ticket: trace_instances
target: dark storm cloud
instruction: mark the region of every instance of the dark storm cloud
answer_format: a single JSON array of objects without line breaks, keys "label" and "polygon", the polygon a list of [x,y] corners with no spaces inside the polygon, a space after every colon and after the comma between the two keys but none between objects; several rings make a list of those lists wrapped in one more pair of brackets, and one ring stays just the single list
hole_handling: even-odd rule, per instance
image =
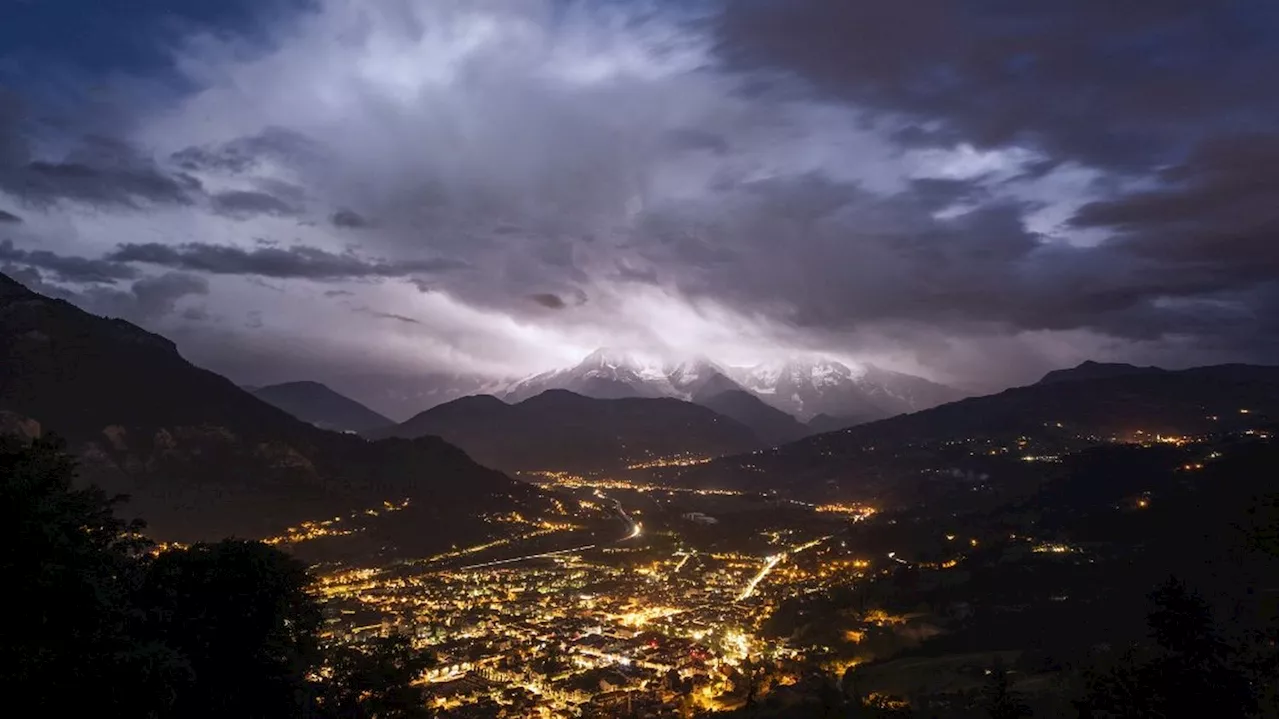
[{"label": "dark storm cloud", "polygon": [[647,268],[636,267],[624,261],[616,262],[616,270],[611,277],[623,282],[634,282],[652,285],[656,285],[659,280],[657,270],[651,267]]},{"label": "dark storm cloud", "polygon": [[356,313],[384,319],[390,319],[401,323],[417,325],[422,325],[421,321],[414,318],[399,314],[376,310],[366,307],[357,307],[352,309],[352,312]]},{"label": "dark storm cloud", "polygon": [[1247,135],[1205,142],[1186,162],[1165,170],[1161,176],[1167,183],[1162,189],[1134,192],[1083,206],[1070,221],[1073,226],[1109,230],[1111,238],[1098,248],[1099,261],[1125,263],[1137,269],[1130,285],[1134,303],[1143,303],[1151,310],[1134,321],[1133,326],[1199,335],[1207,341],[1250,344],[1272,356],[1275,350],[1277,236],[1280,231],[1275,200],[1280,193],[1274,161],[1278,148],[1275,136]]},{"label": "dark storm cloud", "polygon": [[320,146],[303,134],[280,127],[270,127],[261,132],[218,144],[189,147],[171,154],[170,159],[179,166],[189,170],[213,170],[234,174],[244,173],[253,169],[266,160],[296,162],[321,154]]},{"label": "dark storm cloud", "polygon": [[912,180],[911,189],[921,205],[931,210],[937,211],[959,204],[971,204],[991,199],[991,191],[981,182],[976,181],[932,178]]},{"label": "dark storm cloud", "polygon": [[93,259],[75,256],[66,256],[43,250],[25,250],[16,248],[11,240],[2,240],[0,244],[0,261],[10,262],[39,268],[51,272],[58,280],[79,283],[101,283],[112,284],[119,280],[135,279],[138,275],[138,271],[129,265],[102,259]]},{"label": "dark storm cloud", "polygon": [[277,278],[296,278],[322,280],[367,277],[400,277],[415,273],[435,273],[458,269],[464,266],[459,261],[441,258],[418,260],[387,260],[364,258],[351,252],[338,254],[312,247],[296,246],[285,249],[266,247],[247,249],[232,246],[195,243],[168,245],[157,243],[129,244],[121,244],[116,250],[108,254],[107,259],[119,262],[139,262],[186,270],[235,275],[254,275]]},{"label": "dark storm cloud", "polygon": [[529,295],[529,299],[536,304],[549,309],[560,310],[565,308],[567,304],[560,296],[550,293],[536,293]]},{"label": "dark storm cloud", "polygon": [[21,217],[9,212],[0,209],[0,223],[21,223],[22,221]]},{"label": "dark storm cloud", "polygon": [[[214,318],[186,336],[220,357],[271,346],[287,369],[315,363],[479,370],[496,374],[546,368],[590,344],[697,347],[744,359],[794,350],[901,357],[945,373],[958,355],[964,379],[1044,372],[1045,364],[1112,346],[1113,357],[1178,362],[1207,347],[1227,358],[1275,358],[1275,315],[1275,111],[1269,108],[1273,7],[1228,3],[1081,0],[867,3],[832,0],[745,0],[715,4],[706,24],[625,3],[580,3],[551,23],[510,3],[414,3],[353,13],[342,0],[318,0],[300,22],[264,30],[271,41],[246,54],[240,38],[209,38],[177,53],[197,92],[127,109],[111,128],[160,153],[156,163],[130,145],[65,133],[26,142],[0,98],[0,193],[48,209],[6,229],[22,247],[43,247],[32,233],[52,228],[61,251],[91,256],[128,239],[100,260],[139,273],[165,269],[248,278],[207,299]],[[80,207],[60,226],[50,205],[61,198],[95,204],[103,222],[85,221]],[[46,257],[24,269],[61,281],[89,268]],[[99,292],[100,306],[114,297],[138,315],[136,292]],[[304,247],[252,239],[296,222],[284,239]],[[153,215],[123,210],[152,203],[169,205]],[[404,34],[405,19],[440,32]],[[286,278],[344,282],[302,288]],[[402,340],[417,330],[434,341],[420,346]]]},{"label": "dark storm cloud", "polygon": [[989,0],[929,0],[907,3],[862,3],[803,0],[764,2],[729,2],[719,29],[722,53],[738,68],[796,75],[818,91],[915,122],[901,131],[907,141],[971,142],[981,147],[1028,143],[1056,158],[1074,158],[1095,166],[1137,168],[1167,160],[1170,149],[1225,128],[1275,131],[1274,73],[1261,70],[1274,66],[1276,5],[1239,0],[1208,3],[1195,0],[1046,0],[1019,4]]},{"label": "dark storm cloud", "polygon": [[145,325],[173,313],[179,300],[185,297],[208,295],[208,283],[198,276],[174,272],[138,279],[126,290],[103,286],[95,286],[77,291],[47,282],[40,271],[31,266],[21,267],[5,265],[4,272],[31,289],[45,295],[68,301],[92,313],[122,318]]},{"label": "dark storm cloud", "polygon": [[97,205],[137,206],[141,202],[161,204],[190,204],[202,193],[199,180],[183,173],[169,173],[128,143],[105,137],[87,136],[80,139],[70,152],[56,160],[33,160],[27,138],[16,124],[0,128],[0,143],[8,148],[0,155],[0,189],[26,201],[42,205],[65,199]]},{"label": "dark storm cloud", "polygon": [[678,273],[682,286],[710,297],[729,297],[736,306],[788,306],[791,321],[808,326],[846,326],[862,322],[979,317],[1016,311],[996,295],[1008,292],[1010,268],[1028,260],[1038,247],[1037,240],[1022,227],[1018,208],[1009,204],[986,207],[944,221],[931,218],[924,201],[911,191],[884,197],[854,186],[808,176],[792,180],[776,179],[748,184],[723,196],[721,208],[683,208],[678,215],[645,223],[699,229],[675,241],[649,246],[641,251],[652,263]]},{"label": "dark storm cloud", "polygon": [[357,228],[363,228],[369,226],[368,220],[358,213],[352,210],[343,208],[337,211],[330,218],[331,222],[335,227],[352,229]]},{"label": "dark storm cloud", "polygon": [[[833,210],[843,189],[794,186],[789,195],[768,187],[762,203],[748,204],[728,226],[756,247],[732,266],[736,282],[709,268],[696,251],[675,253],[700,271],[684,274],[684,283],[715,282],[708,292],[730,293],[740,302],[790,307],[794,322],[826,329],[883,321],[920,323],[955,333],[959,325],[993,323],[1007,331],[1085,329],[1133,341],[1180,335],[1273,361],[1275,349],[1277,198],[1274,74],[1259,69],[1274,66],[1276,5],[1244,2],[1057,0],[1029,3],[935,0],[907,4],[802,1],[730,3],[719,27],[720,51],[733,68],[778,82],[799,79],[818,97],[850,104],[871,119],[897,126],[890,136],[904,147],[1031,148],[1041,157],[1022,168],[1017,180],[1041,180],[1071,161],[1104,170],[1092,188],[1104,195],[1070,215],[1064,229],[1093,233],[1091,242],[1078,246],[1034,236],[1023,224],[1033,205],[1011,206],[990,180],[919,180],[892,198],[857,197]],[[1118,191],[1124,176],[1148,179],[1142,191]]]},{"label": "dark storm cloud", "polygon": [[146,317],[171,313],[177,300],[189,295],[208,295],[208,283],[204,278],[184,273],[171,272],[155,276],[140,279],[133,284],[131,291],[135,299],[138,310]]},{"label": "dark storm cloud", "polygon": [[210,315],[207,309],[203,307],[187,307],[181,314],[182,319],[193,322],[203,322],[210,320]]},{"label": "dark storm cloud", "polygon": [[1166,262],[1196,263],[1248,282],[1274,277],[1277,260],[1277,197],[1280,193],[1275,160],[1280,147],[1275,135],[1242,135],[1213,140],[1199,146],[1187,161],[1160,173],[1166,184],[1162,189],[1136,192],[1085,205],[1070,221],[1075,227],[1104,228],[1115,233],[1115,243],[1136,255]]},{"label": "dark storm cloud", "polygon": [[125,167],[99,166],[78,162],[51,162],[37,161],[0,175],[0,188],[26,200],[40,204],[66,199],[94,204],[136,206],[139,201],[175,204],[190,204],[201,189],[199,181],[189,176],[169,174],[155,167]]},{"label": "dark storm cloud", "polygon": [[[725,194],[723,208],[712,213],[684,207],[680,214],[647,223],[703,228],[689,241],[652,244],[641,250],[653,264],[672,269],[682,290],[694,296],[726,299],[738,308],[772,312],[796,326],[819,332],[839,332],[879,325],[927,326],[947,335],[987,326],[1003,332],[1087,330],[1130,339],[1156,339],[1169,334],[1197,334],[1224,347],[1256,348],[1258,334],[1275,340],[1267,322],[1275,296],[1249,290],[1275,281],[1274,209],[1271,228],[1251,235],[1244,231],[1267,213],[1241,213],[1242,231],[1221,236],[1215,228],[1231,228],[1195,214],[1181,250],[1163,212],[1137,213],[1152,223],[1149,232],[1120,233],[1092,248],[1047,241],[1026,229],[1021,204],[993,201],[942,219],[934,216],[940,190],[945,197],[968,194],[961,186],[917,183],[900,193],[883,197],[856,187],[808,177],[792,181],[769,180]],[[1076,222],[1131,219],[1132,207],[1167,201],[1163,193],[1140,193],[1114,206],[1085,206]],[[1184,191],[1190,195],[1218,192],[1211,169],[1196,172]],[[1257,210],[1277,195],[1273,174],[1253,182]],[[1214,247],[1223,248],[1224,237],[1253,248],[1227,247],[1223,257],[1213,260]],[[735,250],[728,261],[715,253],[721,247]],[[1241,206],[1255,206],[1255,200],[1240,198]]]},{"label": "dark storm cloud", "polygon": [[671,147],[678,150],[697,150],[708,151],[721,156],[729,151],[729,143],[724,136],[706,130],[695,128],[683,128],[670,131],[666,134],[666,139]]},{"label": "dark storm cloud", "polygon": [[23,285],[30,290],[53,298],[72,301],[77,297],[76,293],[64,288],[45,281],[40,270],[28,265],[6,264],[0,265],[0,272]]},{"label": "dark storm cloud", "polygon": [[215,194],[211,198],[213,209],[217,212],[235,217],[246,217],[259,214],[274,215],[286,215],[295,214],[297,210],[293,206],[270,194],[254,191],[229,191]]}]

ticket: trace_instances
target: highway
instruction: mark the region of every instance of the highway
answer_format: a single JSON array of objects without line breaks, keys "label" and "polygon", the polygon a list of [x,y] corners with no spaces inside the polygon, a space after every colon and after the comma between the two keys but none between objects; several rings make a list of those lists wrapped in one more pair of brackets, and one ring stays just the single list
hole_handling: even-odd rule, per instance
[{"label": "highway", "polygon": [[758,586],[779,563],[789,556],[802,552],[830,539],[833,535],[829,535],[795,547],[780,553],[767,557],[764,565],[761,569],[749,582],[737,598],[739,602],[750,598]]},{"label": "highway", "polygon": [[[456,571],[462,571],[511,564],[529,560],[547,558],[589,550],[601,546],[597,544],[590,544],[577,547],[479,563],[458,567]],[[629,527],[627,534],[614,542],[616,544],[640,537],[642,533],[642,523],[633,520],[626,512],[619,501],[596,490],[594,494],[599,498],[612,502],[617,513]]]}]

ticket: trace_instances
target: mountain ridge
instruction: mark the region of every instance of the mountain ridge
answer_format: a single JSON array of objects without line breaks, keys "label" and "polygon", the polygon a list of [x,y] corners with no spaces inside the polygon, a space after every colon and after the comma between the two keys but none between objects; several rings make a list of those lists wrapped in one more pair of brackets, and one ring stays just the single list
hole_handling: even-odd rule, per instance
[{"label": "mountain ridge", "polygon": [[363,432],[394,424],[392,420],[318,382],[302,380],[258,387],[248,390],[255,396],[287,412],[293,416],[323,429],[338,431]]},{"label": "mountain ridge", "polygon": [[565,389],[550,389],[524,400],[510,404],[488,395],[464,397],[427,410],[397,426],[370,433],[371,438],[438,436],[458,446],[482,464],[509,471],[560,470],[587,471],[612,470],[665,457],[680,455],[706,457],[759,448],[763,444],[751,429],[708,408],[671,397],[592,398]]},{"label": "mountain ridge", "polygon": [[1064,368],[1050,371],[1034,384],[1046,384],[1142,374],[1159,373],[1169,371],[1155,366],[1148,366],[1144,367],[1126,363],[1104,363],[1091,360],[1087,360],[1074,367]]},{"label": "mountain ridge", "polygon": [[264,537],[299,522],[409,498],[422,518],[448,524],[461,508],[477,512],[540,505],[548,500],[536,489],[472,462],[462,451],[437,438],[370,443],[359,437],[318,429],[242,390],[228,379],[185,361],[172,342],[127,322],[93,316],[62,300],[42,296],[0,273],[0,408],[9,416],[6,423],[61,434],[80,459],[81,481],[99,484],[108,492],[132,495],[123,511],[147,518],[153,537],[186,541],[235,536]]},{"label": "mountain ridge", "polygon": [[855,424],[941,404],[971,394],[927,379],[861,363],[849,364],[821,355],[796,355],[779,362],[765,362],[750,366],[728,366],[701,355],[679,357],[601,347],[574,364],[513,379],[496,379],[455,372],[396,378],[343,378],[329,384],[396,420],[405,421],[423,411],[466,395],[489,394],[515,404],[549,389],[564,389],[603,400],[627,397],[672,397],[698,403],[734,389],[749,392],[765,403],[800,420],[802,424],[821,413],[836,416]]},{"label": "mountain ridge", "polygon": [[694,401],[748,427],[768,446],[775,446],[799,439],[812,433],[809,427],[797,420],[792,416],[766,403],[755,395],[743,389],[729,389]]},{"label": "mountain ridge", "polygon": [[565,389],[596,398],[671,396],[697,403],[730,390],[743,390],[803,422],[821,413],[848,418],[854,422],[869,421],[933,406],[965,396],[964,392],[918,377],[862,363],[850,365],[828,357],[800,354],[778,362],[766,362],[747,367],[727,367],[702,356],[664,360],[611,348],[599,348],[575,365],[530,375],[491,393],[516,403],[548,389]]},{"label": "mountain ridge", "polygon": [[[866,492],[892,491],[894,472],[911,465],[911,457],[930,445],[978,448],[985,456],[989,448],[1029,447],[1023,451],[1034,455],[1037,443],[1053,446],[1131,441],[1149,438],[1233,431],[1256,423],[1275,411],[1277,394],[1276,367],[1236,364],[1113,375],[1071,382],[1054,382],[1011,388],[992,395],[968,398],[924,410],[812,436],[763,452],[724,458],[683,472],[680,481],[699,486],[767,488],[807,492],[859,489]],[[972,461],[974,450],[955,449],[956,461]]]}]

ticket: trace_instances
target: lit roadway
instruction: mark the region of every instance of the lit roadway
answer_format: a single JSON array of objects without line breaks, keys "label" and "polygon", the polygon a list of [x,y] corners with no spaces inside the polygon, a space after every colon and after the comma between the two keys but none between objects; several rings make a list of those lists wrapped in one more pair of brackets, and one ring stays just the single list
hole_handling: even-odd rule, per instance
[{"label": "lit roadway", "polygon": [[[585,551],[596,548],[598,544],[592,544],[577,547],[534,554],[517,557],[491,561],[459,567],[458,571],[477,569],[520,562],[528,560],[545,558]],[[611,501],[620,516],[629,526],[628,534],[615,541],[615,544],[637,538],[642,535],[642,524],[631,519],[618,500],[608,497],[596,490],[596,496]]]},{"label": "lit roadway", "polygon": [[815,546],[829,539],[835,535],[829,535],[767,557],[764,565],[761,569],[749,582],[737,598],[739,602],[748,599],[755,591],[757,587],[777,565],[783,561],[787,556],[799,553]]}]

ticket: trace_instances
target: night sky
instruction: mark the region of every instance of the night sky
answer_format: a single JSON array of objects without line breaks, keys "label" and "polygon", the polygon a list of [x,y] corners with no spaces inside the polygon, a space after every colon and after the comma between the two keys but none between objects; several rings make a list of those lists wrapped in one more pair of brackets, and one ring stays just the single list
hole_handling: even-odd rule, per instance
[{"label": "night sky", "polygon": [[1275,363],[1277,353],[1276,3],[1185,0],[586,2],[505,2],[494,0],[255,2],[130,0],[7,0],[0,23],[0,269],[29,286],[167,335],[194,362],[251,383],[344,376],[408,377],[443,371],[508,376],[565,365],[604,345],[748,364],[803,351],[872,362],[967,388],[1000,388],[1088,358],[1177,367],[1231,361]]}]

